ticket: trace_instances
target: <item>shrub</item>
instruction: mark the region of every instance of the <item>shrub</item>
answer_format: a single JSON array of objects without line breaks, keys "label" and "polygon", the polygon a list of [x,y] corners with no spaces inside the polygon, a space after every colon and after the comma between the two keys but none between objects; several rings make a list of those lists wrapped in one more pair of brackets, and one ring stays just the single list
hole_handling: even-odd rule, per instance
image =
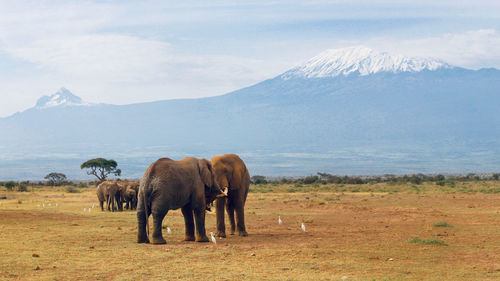
[{"label": "shrub", "polygon": [[292,181],[286,178],[282,178],[280,181],[281,183],[286,184],[291,182]]},{"label": "shrub", "polygon": [[68,186],[66,189],[66,192],[71,193],[81,193],[79,192],[81,191],[76,188],[72,186]]},{"label": "shrub", "polygon": [[8,181],[4,184],[6,188],[6,189],[10,191],[13,190],[14,186],[16,185],[14,181]]},{"label": "shrub", "polygon": [[438,227],[448,227],[453,228],[454,226],[450,224],[449,224],[446,222],[437,222],[433,224],[433,226]]},{"label": "shrub", "polygon": [[434,180],[440,182],[438,181],[443,181],[445,180],[445,176],[441,174],[439,174],[435,176]]},{"label": "shrub", "polygon": [[319,177],[317,176],[308,176],[303,179],[304,184],[310,184],[314,183],[319,180]]},{"label": "shrub", "polygon": [[422,183],[422,181],[423,181],[421,176],[417,175],[412,175],[409,179],[410,182],[414,184],[417,184],[418,185]]},{"label": "shrub", "polygon": [[265,176],[262,176],[256,175],[251,177],[252,182],[257,185],[260,184],[267,184],[267,180],[266,180]]},{"label": "shrub", "polygon": [[436,238],[432,238],[425,240],[423,240],[417,237],[413,237],[409,242],[410,243],[420,244],[431,245],[448,246],[446,243]]},{"label": "shrub", "polygon": [[28,190],[27,185],[23,183],[22,183],[17,187],[17,191],[22,192],[27,192]]}]

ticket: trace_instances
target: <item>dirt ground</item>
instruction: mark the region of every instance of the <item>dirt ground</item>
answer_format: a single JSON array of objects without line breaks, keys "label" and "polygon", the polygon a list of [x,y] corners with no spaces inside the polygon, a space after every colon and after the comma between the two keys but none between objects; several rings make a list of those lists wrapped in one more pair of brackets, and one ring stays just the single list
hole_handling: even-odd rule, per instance
[{"label": "dirt ground", "polygon": [[[248,237],[230,236],[217,240],[217,244],[207,243],[183,242],[184,224],[180,211],[170,211],[163,224],[172,230],[171,235],[164,230],[166,245],[136,244],[136,215],[134,211],[114,212],[100,212],[93,188],[77,194],[53,191],[40,191],[25,193],[7,192],[8,200],[0,200],[0,280],[27,280],[500,280],[500,194],[397,194],[375,193],[249,193],[246,210]],[[215,213],[207,213],[207,233],[215,232]],[[409,243],[414,236],[423,240],[432,239],[435,243]],[[452,226],[443,227],[433,226],[438,222],[445,222]],[[301,222],[306,226],[306,233],[301,230]],[[278,215],[282,218],[283,224],[278,224]]]}]

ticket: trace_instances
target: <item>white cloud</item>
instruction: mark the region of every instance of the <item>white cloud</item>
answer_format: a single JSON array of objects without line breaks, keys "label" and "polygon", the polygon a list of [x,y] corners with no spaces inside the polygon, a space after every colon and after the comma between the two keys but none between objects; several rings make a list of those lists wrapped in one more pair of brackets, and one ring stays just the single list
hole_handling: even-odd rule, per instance
[{"label": "white cloud", "polygon": [[479,30],[474,30],[461,33],[450,33],[439,36],[425,38],[413,39],[379,38],[369,40],[365,44],[384,50],[411,56],[433,57],[441,59],[453,65],[474,69],[489,67],[500,68],[500,33],[493,29],[483,29]]},{"label": "white cloud", "polygon": [[53,71],[70,76],[83,78],[87,80],[98,79],[105,79],[110,82],[131,81],[148,81],[161,78],[162,66],[168,63],[169,58],[168,43],[115,34],[92,34],[81,36],[72,36],[56,38],[40,39],[28,45],[9,48],[5,50],[15,57],[35,64],[47,71]]}]

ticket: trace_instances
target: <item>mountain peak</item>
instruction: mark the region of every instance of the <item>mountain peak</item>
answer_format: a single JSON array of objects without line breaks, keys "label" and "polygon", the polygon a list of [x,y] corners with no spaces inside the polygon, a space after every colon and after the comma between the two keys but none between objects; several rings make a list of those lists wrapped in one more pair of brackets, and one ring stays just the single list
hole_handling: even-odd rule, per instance
[{"label": "mountain peak", "polygon": [[48,108],[58,106],[65,106],[86,105],[81,98],[75,95],[65,88],[61,88],[55,93],[49,96],[42,96],[37,102],[35,108],[40,109]]},{"label": "mountain peak", "polygon": [[334,77],[342,75],[346,76],[356,73],[363,76],[380,72],[390,72],[394,73],[405,72],[417,72],[425,70],[436,70],[440,68],[451,68],[452,66],[440,60],[432,58],[406,57],[407,56],[389,54],[385,52],[379,52],[363,46],[350,47],[339,49],[329,49],[312,58],[305,63],[286,72],[281,77],[284,79],[289,79],[294,77],[305,78],[313,78]]}]

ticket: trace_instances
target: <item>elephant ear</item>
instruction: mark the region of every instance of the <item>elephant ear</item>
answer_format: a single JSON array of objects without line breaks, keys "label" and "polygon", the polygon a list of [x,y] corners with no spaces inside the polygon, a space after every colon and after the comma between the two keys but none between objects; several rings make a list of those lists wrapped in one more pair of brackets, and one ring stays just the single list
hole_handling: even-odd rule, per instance
[{"label": "elephant ear", "polygon": [[208,160],[204,159],[199,159],[198,161],[198,165],[200,177],[202,181],[206,187],[212,187],[213,185],[213,181],[212,168],[211,164]]}]

